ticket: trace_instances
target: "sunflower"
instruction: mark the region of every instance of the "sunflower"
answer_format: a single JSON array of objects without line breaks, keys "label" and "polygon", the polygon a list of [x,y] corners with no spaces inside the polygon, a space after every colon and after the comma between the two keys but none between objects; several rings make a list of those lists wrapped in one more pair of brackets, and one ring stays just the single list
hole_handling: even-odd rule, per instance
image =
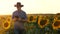
[{"label": "sunflower", "polygon": [[9,29],[10,27],[10,22],[8,21],[4,21],[3,26],[4,29]]},{"label": "sunflower", "polygon": [[53,29],[58,30],[56,29],[60,28],[60,20],[57,19],[57,16],[56,19],[55,18],[52,25],[53,27]]},{"label": "sunflower", "polygon": [[36,21],[36,17],[38,16],[28,16],[28,21],[31,22],[35,22]]},{"label": "sunflower", "polygon": [[9,16],[7,16],[6,19],[7,21],[11,21],[11,17]]},{"label": "sunflower", "polygon": [[1,20],[0,22],[0,32],[3,31],[5,30],[2,28],[2,26],[3,22]]},{"label": "sunflower", "polygon": [[39,17],[38,22],[38,26],[39,24],[40,28],[44,28],[49,22],[49,20],[44,17],[46,16],[42,17]]},{"label": "sunflower", "polygon": [[1,20],[4,21],[7,19],[3,16],[1,16]]}]

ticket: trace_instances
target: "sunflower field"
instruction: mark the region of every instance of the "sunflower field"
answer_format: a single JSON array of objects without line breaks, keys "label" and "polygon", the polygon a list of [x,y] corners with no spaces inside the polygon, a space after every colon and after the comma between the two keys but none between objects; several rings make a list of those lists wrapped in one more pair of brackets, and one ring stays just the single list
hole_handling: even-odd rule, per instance
[{"label": "sunflower field", "polygon": [[[28,19],[28,22],[26,23],[24,23],[25,28],[26,32],[25,30],[24,34],[60,34],[60,14],[29,14],[27,15]],[[10,15],[0,15],[0,34],[14,34],[14,23],[12,19],[12,16]]]}]

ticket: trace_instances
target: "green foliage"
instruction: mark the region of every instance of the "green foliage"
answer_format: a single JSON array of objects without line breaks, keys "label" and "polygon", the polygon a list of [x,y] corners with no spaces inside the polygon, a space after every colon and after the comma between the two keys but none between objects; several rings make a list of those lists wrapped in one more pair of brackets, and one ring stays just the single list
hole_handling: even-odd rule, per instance
[{"label": "green foliage", "polygon": [[[52,16],[51,16],[47,19],[49,19],[49,24],[43,28],[40,28],[38,25],[38,17],[37,17],[35,22],[31,22],[27,23],[24,24],[26,29],[26,33],[25,31],[24,34],[59,34],[58,31],[60,31],[60,30],[54,30],[52,27],[52,25],[54,17]],[[9,30],[9,34],[14,34],[14,29],[13,28]]]}]

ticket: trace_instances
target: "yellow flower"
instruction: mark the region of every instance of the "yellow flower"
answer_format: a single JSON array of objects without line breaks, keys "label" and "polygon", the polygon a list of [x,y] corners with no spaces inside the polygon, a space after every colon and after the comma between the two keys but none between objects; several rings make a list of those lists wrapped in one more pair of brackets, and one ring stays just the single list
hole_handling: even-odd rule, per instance
[{"label": "yellow flower", "polygon": [[58,30],[56,29],[60,28],[60,20],[58,20],[57,17],[55,17],[56,19],[54,19],[52,26],[54,30]]},{"label": "yellow flower", "polygon": [[7,19],[3,16],[1,16],[1,20],[3,21]]},{"label": "yellow flower", "polygon": [[7,16],[6,21],[11,21],[11,17],[9,16]]},{"label": "yellow flower", "polygon": [[28,21],[31,22],[35,22],[37,17],[38,16],[28,16]]},{"label": "yellow flower", "polygon": [[39,16],[38,22],[38,26],[39,24],[40,28],[44,28],[48,23],[49,25],[49,20],[44,18],[47,18],[44,16],[43,18]]},{"label": "yellow flower", "polygon": [[3,26],[4,29],[9,29],[10,27],[10,22],[8,21],[4,21]]}]

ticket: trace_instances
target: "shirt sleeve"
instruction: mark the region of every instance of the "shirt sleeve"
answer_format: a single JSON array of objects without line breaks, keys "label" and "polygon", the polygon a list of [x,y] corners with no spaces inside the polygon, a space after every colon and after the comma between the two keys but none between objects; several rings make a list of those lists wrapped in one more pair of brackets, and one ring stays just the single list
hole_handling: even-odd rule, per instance
[{"label": "shirt sleeve", "polygon": [[27,15],[24,11],[24,19],[27,19]]},{"label": "shirt sleeve", "polygon": [[12,20],[14,17],[14,12],[12,15]]}]

